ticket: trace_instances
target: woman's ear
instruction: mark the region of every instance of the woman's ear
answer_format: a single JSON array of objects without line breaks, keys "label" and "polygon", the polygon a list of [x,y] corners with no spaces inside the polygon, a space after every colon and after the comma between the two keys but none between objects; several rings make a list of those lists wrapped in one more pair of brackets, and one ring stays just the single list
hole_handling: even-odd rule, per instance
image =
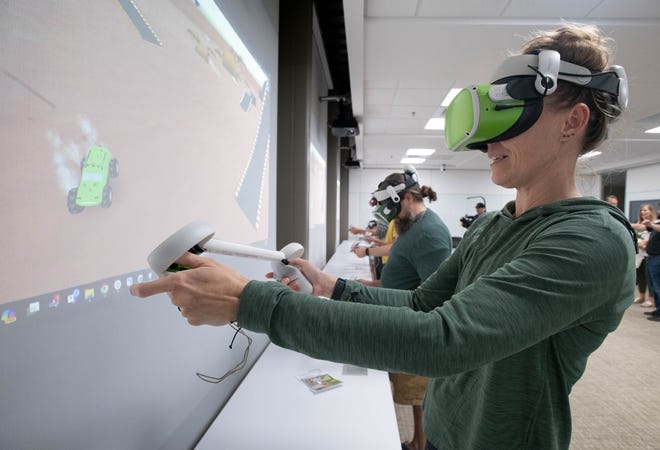
[{"label": "woman's ear", "polygon": [[582,136],[586,129],[589,121],[590,113],[589,107],[583,103],[578,103],[571,108],[567,115],[562,128],[562,133],[560,141],[564,142],[569,140],[575,136]]}]

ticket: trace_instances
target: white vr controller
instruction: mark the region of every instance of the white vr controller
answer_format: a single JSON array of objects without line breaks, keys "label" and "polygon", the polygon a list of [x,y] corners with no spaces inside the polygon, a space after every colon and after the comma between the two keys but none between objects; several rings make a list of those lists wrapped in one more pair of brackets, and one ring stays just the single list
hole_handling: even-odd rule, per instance
[{"label": "white vr controller", "polygon": [[147,258],[150,268],[160,277],[170,272],[186,269],[176,265],[175,261],[187,252],[200,255],[204,252],[269,260],[276,280],[281,281],[284,277],[296,282],[299,287],[299,292],[312,293],[312,285],[297,268],[289,264],[289,260],[301,257],[304,252],[304,247],[298,243],[290,243],[279,251],[263,249],[241,244],[224,241],[214,238],[215,232],[209,224],[197,221],[186,225],[166,239],[151,252]]}]

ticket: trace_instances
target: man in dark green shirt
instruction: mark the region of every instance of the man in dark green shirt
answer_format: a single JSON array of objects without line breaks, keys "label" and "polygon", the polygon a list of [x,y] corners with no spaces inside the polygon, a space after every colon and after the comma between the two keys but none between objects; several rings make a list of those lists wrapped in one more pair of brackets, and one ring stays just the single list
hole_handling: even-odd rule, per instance
[{"label": "man in dark green shirt", "polygon": [[[398,235],[389,252],[388,264],[384,268],[379,285],[385,288],[405,290],[414,290],[435,271],[451,253],[452,242],[448,228],[436,213],[426,207],[425,199],[431,202],[437,200],[437,194],[431,187],[420,184],[416,171],[409,166],[404,173],[392,173],[379,184],[379,189],[373,195],[382,201],[379,210],[391,209],[391,214],[397,216],[393,219]],[[426,438],[423,428],[423,412],[421,406],[428,383],[428,378],[416,375],[399,373],[390,373],[394,401],[401,405],[411,405],[413,414],[413,435],[410,441],[401,445],[407,450],[423,450],[426,444]]]}]

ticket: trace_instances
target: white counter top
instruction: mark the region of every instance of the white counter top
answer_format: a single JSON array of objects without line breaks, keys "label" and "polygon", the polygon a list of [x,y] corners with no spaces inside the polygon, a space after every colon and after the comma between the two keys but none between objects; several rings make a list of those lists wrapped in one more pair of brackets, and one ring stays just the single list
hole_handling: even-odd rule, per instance
[{"label": "white counter top", "polygon": [[[321,450],[362,449],[397,450],[401,448],[389,379],[386,372],[360,368],[316,359],[270,344],[197,445],[197,449]],[[323,270],[346,278],[370,278],[368,258],[358,258],[350,251],[351,241],[344,241]],[[341,386],[321,393],[312,393],[297,377],[316,369],[342,381]]]}]

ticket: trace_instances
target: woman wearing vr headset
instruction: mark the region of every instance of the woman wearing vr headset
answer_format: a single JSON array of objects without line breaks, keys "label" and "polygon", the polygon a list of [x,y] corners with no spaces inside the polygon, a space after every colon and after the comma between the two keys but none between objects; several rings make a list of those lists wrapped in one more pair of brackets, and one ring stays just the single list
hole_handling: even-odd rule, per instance
[{"label": "woman wearing vr headset", "polygon": [[191,324],[223,325],[235,320],[246,329],[267,334],[275,344],[320,358],[395,372],[431,377],[423,407],[428,449],[568,449],[572,425],[568,393],[585,371],[587,358],[617,326],[633,298],[635,283],[635,235],[621,211],[600,200],[580,197],[574,179],[577,157],[597,146],[606,137],[608,126],[624,109],[628,98],[624,70],[608,64],[607,41],[596,27],[567,25],[557,30],[538,34],[525,45],[521,53],[506,60],[492,83],[468,88],[454,100],[461,108],[447,108],[446,139],[450,149],[484,149],[491,162],[492,180],[498,185],[517,190],[516,199],[499,211],[486,212],[467,232],[457,249],[417,290],[403,291],[369,287],[322,273],[305,260],[294,260],[314,286],[314,295],[334,298],[334,302],[296,292],[281,284],[249,280],[236,271],[205,258],[187,254],[178,261],[194,269],[132,288],[135,295],[144,296],[173,291],[172,300]]}]

